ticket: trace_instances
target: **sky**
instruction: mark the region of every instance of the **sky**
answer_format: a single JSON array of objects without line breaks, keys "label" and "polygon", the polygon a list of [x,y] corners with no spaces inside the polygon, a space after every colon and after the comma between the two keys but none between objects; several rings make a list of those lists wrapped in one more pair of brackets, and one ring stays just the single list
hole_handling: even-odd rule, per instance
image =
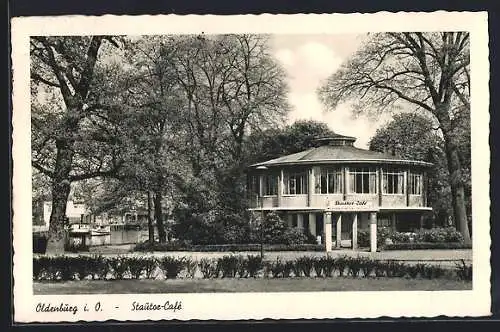
[{"label": "sky", "polygon": [[346,105],[339,105],[334,111],[327,111],[321,103],[317,94],[317,90],[321,83],[332,74],[360,47],[365,36],[361,35],[339,34],[335,35],[273,35],[270,40],[273,53],[286,71],[290,90],[288,97],[293,109],[289,115],[289,123],[303,119],[311,119],[324,122],[336,133],[357,137],[355,146],[366,149],[368,142],[383,121],[375,122],[363,117],[354,118],[351,114],[351,109]]}]

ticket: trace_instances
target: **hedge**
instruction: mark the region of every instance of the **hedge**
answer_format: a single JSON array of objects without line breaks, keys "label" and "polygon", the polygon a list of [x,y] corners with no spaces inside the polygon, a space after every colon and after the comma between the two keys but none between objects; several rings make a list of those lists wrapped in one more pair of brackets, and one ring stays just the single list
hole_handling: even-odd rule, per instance
[{"label": "hedge", "polygon": [[[149,241],[145,241],[136,245],[133,250],[141,252],[162,251],[160,252],[171,251],[205,252],[241,252],[248,251],[252,252],[261,250],[261,244],[229,244],[207,245],[195,245],[179,242],[172,242],[162,243],[154,242],[152,245]],[[298,244],[294,245],[280,244],[274,244],[272,245],[264,244],[263,249],[267,251],[324,251],[324,245],[312,244]]]},{"label": "hedge", "polygon": [[37,233],[33,233],[33,253],[45,254],[48,242],[48,235],[44,232],[35,232]]},{"label": "hedge", "polygon": [[341,277],[364,278],[378,277],[399,278],[449,278],[472,281],[472,266],[464,261],[457,262],[454,269],[447,269],[440,266],[419,263],[415,265],[393,260],[375,260],[368,257],[354,257],[342,256],[338,257],[326,256],[318,257],[304,256],[291,260],[284,261],[279,258],[274,261],[263,261],[259,255],[227,255],[217,258],[204,258],[198,261],[191,258],[168,256],[157,258],[145,256],[123,256],[105,257],[97,255],[91,256],[82,255],[76,256],[33,257],[33,280],[54,282],[72,280],[88,280],[157,279],[195,278],[198,270],[198,278],[254,278],[258,277],[271,278],[310,277],[322,278]]},{"label": "hedge", "polygon": [[403,243],[385,244],[382,249],[385,250],[414,250],[435,249],[471,249],[473,246],[458,242],[455,243],[451,242],[414,242],[412,243]]}]

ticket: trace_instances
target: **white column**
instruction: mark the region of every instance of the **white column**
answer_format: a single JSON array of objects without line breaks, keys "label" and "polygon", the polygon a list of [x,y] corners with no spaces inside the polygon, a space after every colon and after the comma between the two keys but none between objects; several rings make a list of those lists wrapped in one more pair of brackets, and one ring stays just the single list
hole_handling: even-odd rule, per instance
[{"label": "white column", "polygon": [[325,248],[326,252],[330,252],[332,249],[332,213],[330,212],[325,212],[324,215],[324,238]]},{"label": "white column", "polygon": [[297,216],[297,228],[302,229],[304,228],[304,217],[303,213],[298,213]]},{"label": "white column", "polygon": [[315,189],[314,176],[314,172],[312,166],[308,171],[308,206],[312,206],[313,194]]},{"label": "white column", "polygon": [[352,249],[357,249],[358,245],[357,233],[358,231],[358,214],[356,213],[354,213],[352,225]]},{"label": "white column", "polygon": [[[261,173],[261,175],[259,175],[259,194],[261,201],[264,194],[264,177]],[[262,205],[262,202],[261,203]]]},{"label": "white column", "polygon": [[309,213],[309,231],[315,238],[316,236],[316,215],[313,213]]},{"label": "white column", "polygon": [[282,205],[283,186],[283,170],[281,170],[279,175],[278,176],[278,190],[277,194],[278,206],[281,207]]},{"label": "white column", "polygon": [[372,252],[376,252],[377,250],[377,213],[375,212],[371,212],[370,215],[370,251]]},{"label": "white column", "polygon": [[293,226],[293,215],[290,213],[288,213],[287,216],[287,223],[290,228]]},{"label": "white column", "polygon": [[409,182],[409,178],[408,171],[406,170],[404,171],[403,180],[403,193],[405,194],[405,198],[406,206],[409,206],[409,188],[408,184]]},{"label": "white column", "polygon": [[336,223],[336,246],[337,248],[341,248],[341,236],[342,230],[341,226],[342,222],[342,215],[341,212],[338,216]]}]

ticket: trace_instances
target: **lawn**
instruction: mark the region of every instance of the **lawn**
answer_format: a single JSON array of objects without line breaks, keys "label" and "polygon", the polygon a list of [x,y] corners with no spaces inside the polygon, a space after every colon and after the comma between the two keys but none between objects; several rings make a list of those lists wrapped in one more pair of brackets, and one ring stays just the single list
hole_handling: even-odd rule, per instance
[{"label": "lawn", "polygon": [[34,282],[34,295],[51,294],[117,294],[132,293],[136,294],[145,293],[194,293],[217,292],[280,292],[313,291],[419,291],[454,290],[472,290],[472,282],[468,282],[445,279],[435,279],[429,280],[423,279],[387,278],[351,278],[347,277],[331,278],[304,278],[267,279],[269,278],[247,279],[188,279],[166,280],[117,280],[111,281],[93,280],[58,282]]}]

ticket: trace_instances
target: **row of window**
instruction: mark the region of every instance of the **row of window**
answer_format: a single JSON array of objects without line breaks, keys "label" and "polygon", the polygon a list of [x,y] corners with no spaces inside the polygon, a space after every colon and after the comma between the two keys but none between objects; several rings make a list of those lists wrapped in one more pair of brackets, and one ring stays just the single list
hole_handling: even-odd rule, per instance
[{"label": "row of window", "polygon": [[[347,187],[349,193],[370,194],[377,194],[377,172],[375,168],[352,168],[349,172]],[[320,173],[315,175],[314,193],[318,194],[339,194],[344,192],[343,173],[341,169],[321,169]],[[382,193],[387,194],[404,194],[404,171],[396,169],[383,169],[382,174]],[[285,173],[283,180],[284,189],[282,193],[291,195],[308,194],[308,181],[306,172],[299,172],[297,173]],[[416,195],[422,195],[423,180],[421,173],[408,173],[408,188],[409,194]],[[272,196],[278,194],[278,176],[273,174],[265,175],[263,185],[264,195]],[[252,177],[251,189],[255,192],[259,192],[258,188],[257,177]]]}]

